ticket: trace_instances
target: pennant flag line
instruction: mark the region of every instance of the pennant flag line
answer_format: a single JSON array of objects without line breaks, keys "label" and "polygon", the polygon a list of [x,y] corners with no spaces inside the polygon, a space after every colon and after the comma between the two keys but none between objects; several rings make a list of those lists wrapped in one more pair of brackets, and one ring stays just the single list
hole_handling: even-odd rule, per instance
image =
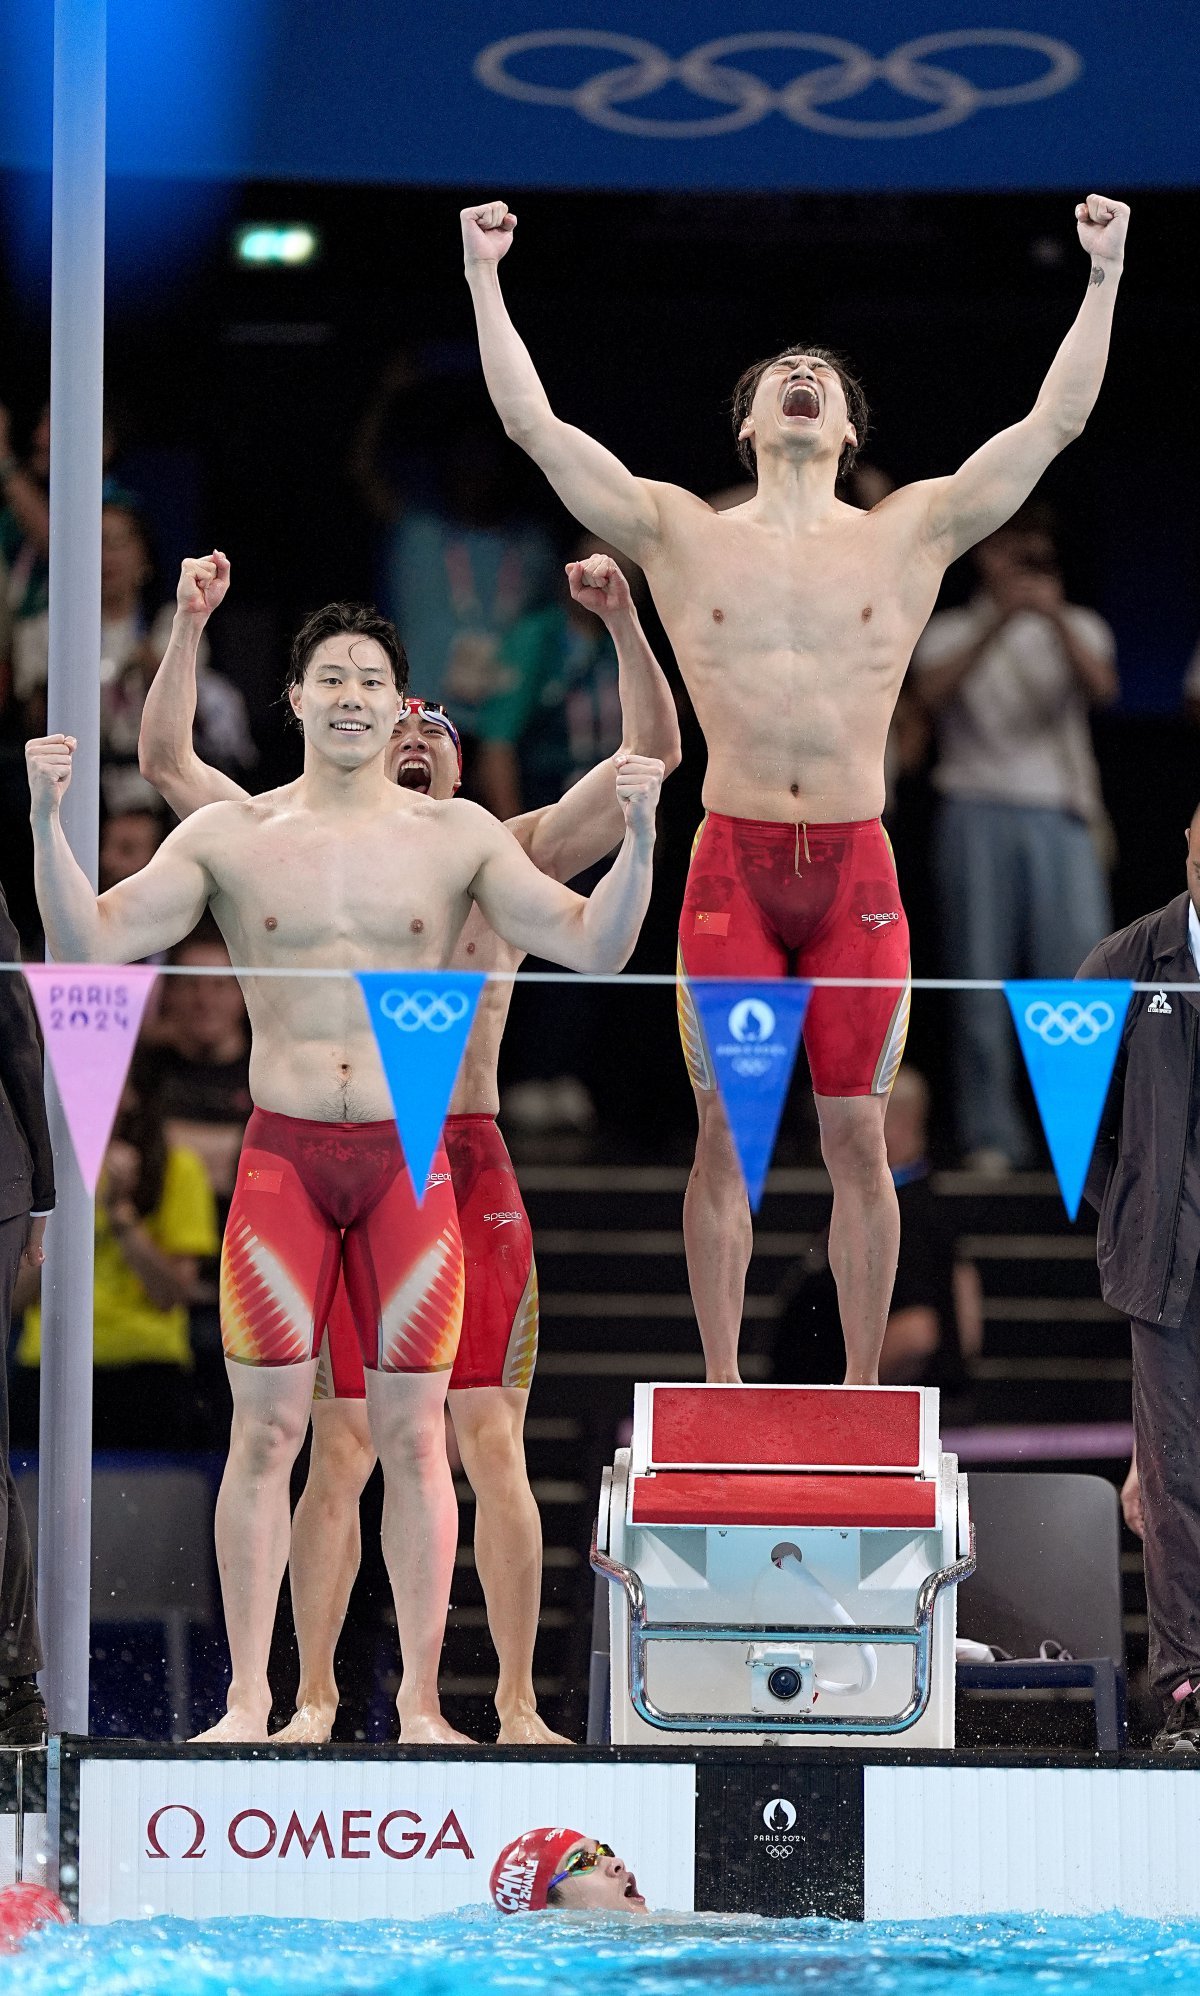
[{"label": "pennant flag line", "polygon": [[80,1172],[89,1195],[94,1194],[148,998],[157,974],[153,966],[31,964],[24,966]]},{"label": "pennant flag line", "polygon": [[423,1203],[430,1168],[441,1138],[445,1118],[486,977],[482,972],[356,972],[368,1009],[392,1101],[401,1144],[418,1206]]},{"label": "pennant flag line", "polygon": [[1132,989],[1131,982],[1115,980],[1014,981],[1004,986],[1068,1216],[1076,1218],[1122,1036]]},{"label": "pennant flag line", "polygon": [[699,1018],[753,1210],[759,1208],[796,1057],[811,990],[807,984],[780,980],[745,982],[699,980],[687,986]]}]

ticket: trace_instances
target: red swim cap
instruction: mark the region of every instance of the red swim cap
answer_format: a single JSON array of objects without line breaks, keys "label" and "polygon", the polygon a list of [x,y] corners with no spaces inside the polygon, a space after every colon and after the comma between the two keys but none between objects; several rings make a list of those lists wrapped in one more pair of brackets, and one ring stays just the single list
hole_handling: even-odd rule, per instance
[{"label": "red swim cap", "polygon": [[505,1847],[497,1858],[491,1874],[490,1889],[495,1904],[504,1913],[544,1909],[551,1880],[561,1868],[561,1861],[567,1851],[585,1839],[582,1832],[566,1828],[544,1827],[528,1831]]}]

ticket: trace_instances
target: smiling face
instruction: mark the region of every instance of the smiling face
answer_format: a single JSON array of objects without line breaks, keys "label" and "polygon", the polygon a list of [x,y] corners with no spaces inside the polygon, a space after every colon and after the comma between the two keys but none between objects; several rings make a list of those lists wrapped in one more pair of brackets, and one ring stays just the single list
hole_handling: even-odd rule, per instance
[{"label": "smiling face", "polygon": [[428,718],[406,706],[393,730],[387,753],[386,767],[389,778],[402,788],[443,801],[453,797],[461,782],[457,749],[447,729],[437,718]]},{"label": "smiling face", "polygon": [[[563,1910],[647,1913],[646,1899],[638,1892],[636,1878],[619,1856],[602,1855],[589,1870],[569,1875],[554,1887],[550,1905]],[[595,1839],[581,1838],[563,1857],[558,1867],[559,1872],[566,1870],[573,1856],[581,1852],[594,1853],[598,1847]]]},{"label": "smiling face", "polygon": [[389,658],[380,643],[360,633],[338,632],[317,644],[300,681],[289,688],[289,700],[303,730],[307,746],[342,768],[353,769],[371,762],[386,749],[400,712],[400,701]]}]

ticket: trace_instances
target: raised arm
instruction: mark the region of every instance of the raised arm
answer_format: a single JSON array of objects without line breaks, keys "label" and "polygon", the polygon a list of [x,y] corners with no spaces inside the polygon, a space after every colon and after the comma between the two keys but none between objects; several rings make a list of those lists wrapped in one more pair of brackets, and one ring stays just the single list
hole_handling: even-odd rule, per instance
[{"label": "raised arm", "polygon": [[483,812],[478,812],[484,849],[470,891],[489,923],[503,939],[524,950],[581,972],[605,973],[621,969],[635,946],[650,898],[656,809],[663,773],[662,764],[648,758],[618,756],[614,782],[627,828],[616,861],[588,898],[579,896],[535,867],[510,832]]},{"label": "raised arm", "polygon": [[223,600],[230,582],[230,563],[224,554],[216,550],[206,558],[184,560],[177,590],[177,606],[168,646],[147,692],[140,727],[138,753],[140,770],[181,820],[208,803],[245,798],[247,793],[235,782],[197,757],[192,742],[197,697],[196,670],[200,637],[211,614]]},{"label": "raised arm", "polygon": [[[670,687],[641,626],[626,577],[611,554],[598,553],[566,565],[572,598],[600,618],[610,633],[618,660],[618,683],[622,717],[622,752],[656,759],[668,775],[681,761],[681,745],[677,711]],[[620,843],[626,827],[613,779],[613,762],[608,758],[578,780],[558,801],[512,823],[512,829],[536,865],[557,880],[568,881],[607,855]]]},{"label": "raised arm", "polygon": [[70,849],[60,819],[60,805],[69,783],[74,739],[60,734],[28,742],[26,750],[35,856],[35,890],[50,952],[58,962],[122,963],[140,960],[174,944],[193,929],[208,903],[211,882],[206,869],[198,858],[194,824],[177,827],[147,866],[98,898]]},{"label": "raised arm", "polygon": [[947,565],[1004,523],[1029,496],[1053,458],[1081,433],[1098,396],[1106,365],[1116,293],[1121,276],[1129,209],[1124,203],[1091,194],[1075,211],[1080,241],[1092,260],[1089,281],[1082,305],[1047,374],[1032,411],[1019,422],[990,439],[950,477],[931,481],[917,489],[926,499],[925,534]]},{"label": "raised arm", "polygon": [[488,389],[508,436],[534,459],[568,509],[585,526],[639,561],[659,534],[659,508],[652,483],[633,476],[613,454],[583,432],[561,421],[554,413],[526,347],[512,324],[500,289],[498,266],[511,245],[516,219],[499,200],[461,211],[465,269],[473,300],[483,369]]}]

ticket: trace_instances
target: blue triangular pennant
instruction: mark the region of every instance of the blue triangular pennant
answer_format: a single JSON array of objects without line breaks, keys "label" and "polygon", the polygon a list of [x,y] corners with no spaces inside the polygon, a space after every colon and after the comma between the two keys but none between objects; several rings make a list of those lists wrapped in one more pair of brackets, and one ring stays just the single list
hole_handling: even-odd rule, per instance
[{"label": "blue triangular pennant", "polygon": [[758,1211],[794,1066],[811,989],[806,983],[779,980],[748,982],[720,979],[689,982],[689,990],[696,1007],[753,1210]]},{"label": "blue triangular pennant", "polygon": [[1076,1217],[1121,1039],[1132,988],[1128,981],[1108,980],[1013,981],[1004,985],[1066,1209],[1072,1221]]},{"label": "blue triangular pennant", "polygon": [[423,1202],[429,1170],[441,1137],[444,1121],[485,979],[483,973],[447,971],[387,972],[356,972],[365,999],[391,1095],[400,1139],[418,1205]]}]

